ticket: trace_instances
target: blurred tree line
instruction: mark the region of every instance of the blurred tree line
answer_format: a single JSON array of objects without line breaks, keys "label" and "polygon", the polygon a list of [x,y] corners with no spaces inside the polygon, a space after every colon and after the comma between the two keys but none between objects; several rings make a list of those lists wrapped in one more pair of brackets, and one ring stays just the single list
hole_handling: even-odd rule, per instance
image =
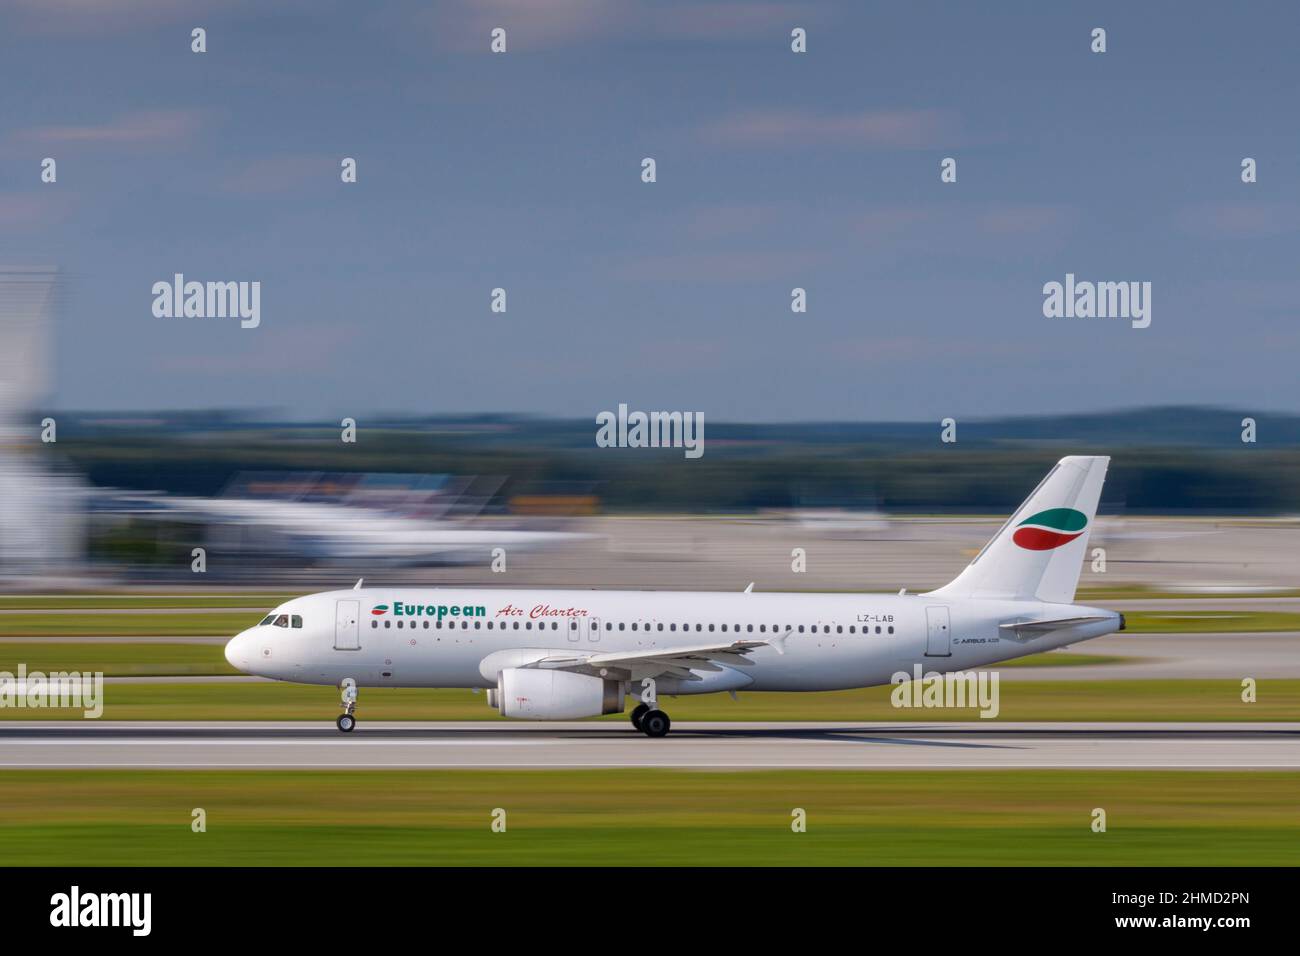
[{"label": "blurred tree line", "polygon": [[1005,513],[1021,501],[1059,457],[1068,454],[1110,454],[1113,460],[1102,504],[1103,513],[1300,514],[1300,447],[1140,445],[1127,442],[977,441],[943,445],[933,436],[924,444],[908,440],[857,442],[782,439],[717,439],[707,434],[704,457],[688,461],[679,450],[576,447],[568,441],[533,441],[525,428],[487,442],[482,437],[399,426],[364,429],[356,445],[341,444],[336,429],[275,428],[158,435],[78,435],[59,442],[60,453],[95,485],[189,495],[218,495],[239,472],[258,470],[437,473],[505,476],[500,498],[581,490],[597,495],[606,511],[727,512],[826,505],[916,513]]}]

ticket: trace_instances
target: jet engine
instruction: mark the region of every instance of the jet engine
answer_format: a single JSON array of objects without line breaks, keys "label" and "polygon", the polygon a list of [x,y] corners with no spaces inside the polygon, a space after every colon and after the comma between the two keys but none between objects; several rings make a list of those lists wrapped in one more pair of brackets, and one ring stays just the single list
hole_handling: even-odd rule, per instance
[{"label": "jet engine", "polygon": [[530,668],[511,668],[500,671],[495,697],[501,714],[505,717],[544,720],[564,720],[622,712],[624,708],[624,690],[622,682],[562,670]]}]

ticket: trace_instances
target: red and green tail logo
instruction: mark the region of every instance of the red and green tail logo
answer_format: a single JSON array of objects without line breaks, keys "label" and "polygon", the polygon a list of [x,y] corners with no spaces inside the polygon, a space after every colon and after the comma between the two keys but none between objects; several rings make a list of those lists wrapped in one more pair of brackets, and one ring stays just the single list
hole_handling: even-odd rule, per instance
[{"label": "red and green tail logo", "polygon": [[1067,508],[1053,508],[1035,514],[1019,523],[1013,535],[1013,541],[1022,548],[1035,551],[1047,551],[1063,546],[1080,536],[1088,522],[1087,516],[1078,510]]}]

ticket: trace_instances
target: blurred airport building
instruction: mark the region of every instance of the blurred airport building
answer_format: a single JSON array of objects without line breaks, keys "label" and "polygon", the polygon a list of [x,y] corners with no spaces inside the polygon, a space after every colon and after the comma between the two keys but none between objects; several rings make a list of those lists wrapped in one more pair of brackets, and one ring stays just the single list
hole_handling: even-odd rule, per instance
[{"label": "blurred airport building", "polygon": [[85,563],[87,486],[56,456],[57,442],[42,443],[41,432],[58,424],[42,425],[41,404],[48,396],[51,327],[60,287],[60,275],[55,269],[0,267],[0,580],[23,580],[76,573]]}]

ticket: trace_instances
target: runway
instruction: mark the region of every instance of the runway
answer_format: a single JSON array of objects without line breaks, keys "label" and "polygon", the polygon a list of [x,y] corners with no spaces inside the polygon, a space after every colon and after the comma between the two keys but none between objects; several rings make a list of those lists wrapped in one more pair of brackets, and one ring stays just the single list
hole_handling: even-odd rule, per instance
[{"label": "runway", "polygon": [[312,722],[97,722],[92,721],[8,722],[0,727],[0,768],[277,769],[456,769],[673,768],[697,770],[787,769],[923,770],[931,769],[1300,769],[1300,723],[1079,723],[911,723],[907,724],[682,722],[664,740],[647,739],[623,722],[502,723],[494,722],[363,722],[352,735],[342,735],[331,724]]}]

